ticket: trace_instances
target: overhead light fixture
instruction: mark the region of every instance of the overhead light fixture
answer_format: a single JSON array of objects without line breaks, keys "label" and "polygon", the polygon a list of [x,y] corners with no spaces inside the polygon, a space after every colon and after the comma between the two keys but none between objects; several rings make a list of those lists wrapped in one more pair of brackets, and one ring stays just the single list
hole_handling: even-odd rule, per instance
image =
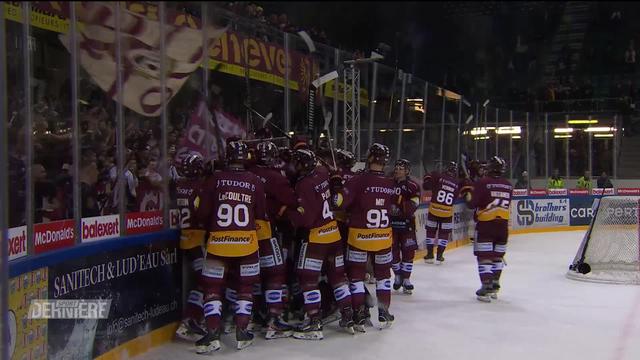
[{"label": "overhead light fixture", "polygon": [[319,137],[321,138],[325,138],[326,137],[324,133],[321,133]]},{"label": "overhead light fixture", "polygon": [[554,133],[558,134],[562,134],[571,133],[575,130],[572,128],[554,128]]},{"label": "overhead light fixture", "polygon": [[616,129],[612,127],[589,127],[583,130],[586,132],[605,132],[616,131]]},{"label": "overhead light fixture", "polygon": [[408,102],[421,102],[424,100],[420,98],[409,98],[405,100]]},{"label": "overhead light fixture", "polygon": [[380,129],[379,132],[383,132],[381,133],[387,132],[387,129]]},{"label": "overhead light fixture", "polygon": [[614,136],[614,134],[610,133],[606,134],[594,134],[594,137],[599,138],[613,138]]},{"label": "overhead light fixture", "polygon": [[567,139],[572,138],[572,135],[568,134],[564,134],[566,135],[554,135],[554,138],[559,139]]},{"label": "overhead light fixture", "polygon": [[521,136],[519,135],[514,135],[513,134],[512,139],[521,139]]},{"label": "overhead light fixture", "polygon": [[479,137],[474,137],[474,140],[486,140],[490,138],[489,136],[477,136]]},{"label": "overhead light fixture", "polygon": [[401,131],[406,132],[411,132],[415,131],[415,129],[407,128],[406,128]]},{"label": "overhead light fixture", "polygon": [[521,127],[519,126],[508,126],[506,127],[498,127],[497,131],[495,132],[498,134],[520,134],[521,132]]},{"label": "overhead light fixture", "polygon": [[570,120],[569,119],[568,124],[597,124],[598,122],[599,121],[595,119],[581,120],[575,119],[577,120]]},{"label": "overhead light fixture", "polygon": [[292,131],[291,130],[288,134],[288,135],[293,136],[295,133]]}]

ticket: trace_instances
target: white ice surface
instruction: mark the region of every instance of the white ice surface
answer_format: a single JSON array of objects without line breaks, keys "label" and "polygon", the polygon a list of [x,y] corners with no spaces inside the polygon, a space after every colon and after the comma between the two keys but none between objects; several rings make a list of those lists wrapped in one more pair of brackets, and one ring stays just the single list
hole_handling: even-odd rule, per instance
[{"label": "white ice surface", "polygon": [[[578,248],[583,232],[564,232],[562,233],[517,235],[511,237],[506,260],[508,265],[504,271],[500,299],[489,304],[478,302],[474,294],[479,285],[475,259],[469,246],[446,253],[446,263],[441,266],[416,263],[412,279],[416,287],[412,296],[393,293],[391,311],[397,317],[393,328],[384,331],[368,328],[368,333],[353,336],[336,331],[335,325],[325,326],[325,339],[317,342],[291,339],[267,340],[259,339],[250,347],[241,351],[235,351],[234,335],[223,336],[223,349],[208,357],[229,359],[299,359],[428,359],[445,360],[449,359],[532,360],[550,359],[603,360],[640,360],[640,286],[587,283],[566,279],[565,274]],[[194,345],[184,342],[176,342],[150,350],[136,360],[165,360],[202,359],[208,356],[196,355]]]}]

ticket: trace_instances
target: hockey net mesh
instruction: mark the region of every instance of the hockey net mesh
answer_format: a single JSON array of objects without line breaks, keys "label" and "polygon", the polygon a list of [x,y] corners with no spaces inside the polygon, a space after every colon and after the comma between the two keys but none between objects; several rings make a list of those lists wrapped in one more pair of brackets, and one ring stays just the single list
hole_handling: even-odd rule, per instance
[{"label": "hockey net mesh", "polygon": [[587,281],[626,284],[640,284],[640,229],[639,214],[640,196],[610,196],[601,199],[590,230],[580,247],[574,264],[580,261],[589,265],[591,269],[590,273],[584,274],[571,270],[567,274],[570,278]]}]

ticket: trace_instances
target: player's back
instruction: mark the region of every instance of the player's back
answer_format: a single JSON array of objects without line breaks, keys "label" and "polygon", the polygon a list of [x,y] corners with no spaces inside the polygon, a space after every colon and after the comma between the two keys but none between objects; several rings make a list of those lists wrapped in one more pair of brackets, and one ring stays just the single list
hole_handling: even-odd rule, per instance
[{"label": "player's back", "polygon": [[199,213],[204,226],[210,233],[208,244],[209,251],[215,255],[226,256],[244,256],[257,251],[256,219],[266,219],[264,206],[265,198],[263,185],[260,179],[254,174],[248,171],[232,170],[223,170],[212,175],[205,184]]},{"label": "player's back", "polygon": [[390,218],[393,204],[397,204],[400,190],[396,185],[394,180],[385,176],[383,172],[373,171],[367,171],[355,176],[345,183],[344,196],[344,208],[349,214],[349,244],[362,250],[373,251],[381,250],[389,246],[391,237],[385,237],[391,233]]},{"label": "player's back", "polygon": [[267,213],[271,221],[277,219],[281,212],[283,206],[294,206],[296,201],[295,195],[291,186],[287,178],[282,173],[282,172],[271,167],[257,165],[250,168],[249,171],[257,175],[264,185],[264,189],[266,197],[266,203]]},{"label": "player's back", "polygon": [[456,199],[459,197],[461,185],[460,180],[445,173],[432,173],[425,178],[425,183],[429,181],[432,192],[429,211],[432,215],[444,218],[453,216],[453,205]]},{"label": "player's back", "polygon": [[301,207],[304,209],[302,215],[304,227],[310,230],[309,238],[310,242],[323,243],[330,243],[340,240],[337,224],[333,213],[331,209],[331,196],[329,174],[324,171],[317,171],[317,167],[312,173],[299,180],[296,185],[295,191],[298,196]]},{"label": "player's back", "polygon": [[176,182],[175,189],[176,187],[176,203],[180,216],[180,228],[183,229],[199,228],[199,224],[196,222],[195,215],[200,199],[199,197],[203,182],[201,179],[179,178]]},{"label": "player's back", "polygon": [[510,212],[510,203],[512,195],[513,187],[509,180],[505,178],[488,176],[475,181],[472,199],[475,210],[475,214],[476,220],[480,223],[484,222],[503,223],[508,223]]}]

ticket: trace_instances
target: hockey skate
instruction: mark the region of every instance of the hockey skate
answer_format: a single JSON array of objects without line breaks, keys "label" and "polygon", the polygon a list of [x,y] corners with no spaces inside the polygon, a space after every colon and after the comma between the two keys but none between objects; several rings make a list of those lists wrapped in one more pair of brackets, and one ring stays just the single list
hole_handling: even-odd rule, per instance
[{"label": "hockey skate", "polygon": [[235,324],[232,312],[231,314],[224,315],[223,328],[224,326],[224,334],[229,334],[235,330]]},{"label": "hockey skate", "polygon": [[323,340],[323,332],[322,323],[320,318],[316,316],[312,318],[307,317],[301,325],[294,331],[293,336],[294,338],[304,340]]},{"label": "hockey skate", "polygon": [[321,321],[323,326],[334,322],[339,320],[341,317],[340,312],[336,309],[335,311],[331,313],[326,316],[322,317],[322,319]]},{"label": "hockey skate", "polygon": [[480,289],[476,291],[477,299],[477,300],[490,303],[491,301],[491,293],[493,290],[493,286],[491,285],[486,285],[484,283]]},{"label": "hockey skate", "polygon": [[438,256],[436,259],[436,265],[442,265],[445,260],[443,256]]},{"label": "hockey skate", "polygon": [[204,337],[207,333],[206,328],[192,319],[184,319],[181,323],[176,332],[177,337],[190,342],[194,342]]},{"label": "hockey skate", "polygon": [[340,319],[339,326],[343,329],[348,333],[352,335],[356,334],[355,333],[353,317],[353,311],[351,307],[347,307],[342,310]]},{"label": "hockey skate", "polygon": [[353,326],[355,331],[362,333],[366,333],[365,326],[367,322],[367,312],[368,308],[362,307],[355,311],[353,318],[354,324]]},{"label": "hockey skate", "polygon": [[376,284],[376,281],[375,277],[368,273],[365,275],[365,279],[368,284]]},{"label": "hockey skate", "polygon": [[266,322],[265,318],[260,312],[256,311],[253,314],[252,318],[247,328],[249,331],[253,332],[257,332],[265,328],[266,326]]},{"label": "hockey skate", "polygon": [[386,310],[379,307],[378,311],[379,313],[378,318],[380,325],[380,330],[390,328],[394,321],[395,317]]},{"label": "hockey skate", "polygon": [[425,263],[430,264],[434,264],[434,255],[432,254],[428,254],[424,256]]},{"label": "hockey skate", "polygon": [[400,275],[398,274],[396,275],[395,276],[393,285],[393,289],[397,291],[398,290],[402,287],[402,280]]},{"label": "hockey skate", "polygon": [[217,329],[215,330],[211,330],[203,337],[195,343],[196,347],[196,354],[208,354],[214,351],[219,350],[221,346],[220,341],[220,333]]},{"label": "hockey skate", "polygon": [[269,340],[274,339],[290,337],[293,333],[292,327],[282,320],[282,316],[278,317],[274,315],[270,315],[266,327],[265,338]]},{"label": "hockey skate", "polygon": [[404,279],[403,284],[402,282],[403,292],[405,294],[410,295],[412,294],[414,289],[414,285],[411,283],[409,279]]},{"label": "hockey skate", "polygon": [[243,329],[236,327],[236,332],[237,350],[241,350],[249,346],[253,343],[254,337],[253,333],[251,332],[247,329]]},{"label": "hockey skate", "polygon": [[494,300],[498,299],[498,293],[500,289],[500,285],[498,281],[494,281],[492,285],[492,288],[490,293],[491,299],[495,299]]}]

